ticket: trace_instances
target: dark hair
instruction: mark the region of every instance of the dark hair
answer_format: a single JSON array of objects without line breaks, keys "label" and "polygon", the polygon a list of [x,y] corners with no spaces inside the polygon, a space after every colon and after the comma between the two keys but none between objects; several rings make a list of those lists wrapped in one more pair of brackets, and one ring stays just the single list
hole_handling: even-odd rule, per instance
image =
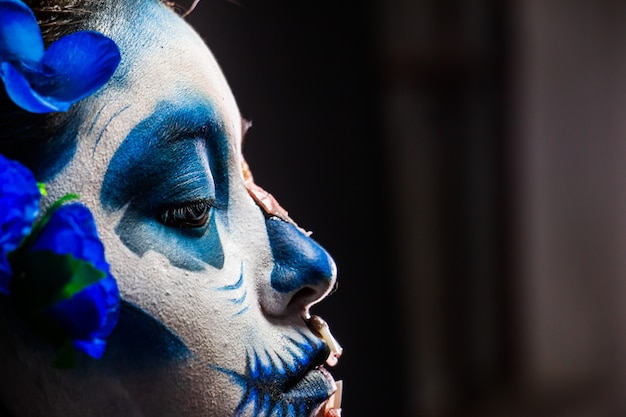
[{"label": "dark hair", "polygon": [[46,45],[63,36],[71,32],[79,30],[84,23],[88,20],[88,16],[94,13],[96,7],[101,4],[102,0],[26,0],[26,2],[34,12],[40,26],[44,40]]}]

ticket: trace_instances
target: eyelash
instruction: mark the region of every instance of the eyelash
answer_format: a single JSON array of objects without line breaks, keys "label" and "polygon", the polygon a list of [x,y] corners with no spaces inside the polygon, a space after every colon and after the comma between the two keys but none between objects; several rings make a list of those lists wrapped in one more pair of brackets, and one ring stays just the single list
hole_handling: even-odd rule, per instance
[{"label": "eyelash", "polygon": [[204,226],[208,222],[210,209],[215,206],[215,202],[212,200],[199,200],[168,208],[162,211],[159,217],[161,222],[167,226],[179,228],[199,228]]}]

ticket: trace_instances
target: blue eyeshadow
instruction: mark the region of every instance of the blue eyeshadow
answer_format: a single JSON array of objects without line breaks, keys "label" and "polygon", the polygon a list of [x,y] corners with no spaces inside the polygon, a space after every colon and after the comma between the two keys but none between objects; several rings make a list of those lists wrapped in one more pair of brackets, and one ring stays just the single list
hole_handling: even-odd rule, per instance
[{"label": "blue eyeshadow", "polygon": [[[206,264],[219,268],[223,267],[224,257],[221,241],[216,224],[216,216],[221,216],[225,222],[228,199],[228,142],[221,122],[209,104],[203,101],[191,101],[183,104],[167,102],[161,102],[150,116],[136,125],[122,143],[112,158],[105,175],[101,191],[101,203],[106,210],[115,211],[126,207],[124,215],[115,229],[124,244],[142,257],[149,249],[165,255],[173,265],[190,270],[202,270]],[[214,202],[208,223],[203,228],[183,229],[167,226],[160,222],[159,214],[164,208],[201,200],[208,200]]]}]

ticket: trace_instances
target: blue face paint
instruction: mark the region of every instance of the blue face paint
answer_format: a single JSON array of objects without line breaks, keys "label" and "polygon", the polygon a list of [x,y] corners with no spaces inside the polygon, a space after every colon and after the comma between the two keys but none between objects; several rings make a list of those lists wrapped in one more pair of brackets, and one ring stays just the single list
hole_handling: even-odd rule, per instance
[{"label": "blue face paint", "polygon": [[332,280],[334,272],[334,264],[328,253],[318,244],[295,226],[276,217],[271,217],[266,220],[267,230],[272,253],[275,263],[271,275],[271,287],[277,291],[284,293],[288,293],[307,286],[325,285]]},{"label": "blue face paint", "polygon": [[[108,350],[105,354],[105,358],[115,358],[115,367],[121,366],[135,369],[140,368],[151,368],[158,364],[182,361],[189,359],[192,355],[185,343],[170,329],[140,308],[126,301],[122,301],[122,306],[118,323],[109,340]],[[124,358],[126,363],[119,363],[120,358]],[[119,350],[120,354],[115,353]]]},{"label": "blue face paint", "polygon": [[240,290],[243,286],[244,281],[243,272],[243,265],[240,269],[240,274],[238,280],[233,284],[226,285],[221,287],[217,288],[218,291],[224,292],[228,292]]},{"label": "blue face paint", "polygon": [[228,301],[238,307],[240,309],[232,315],[233,317],[241,315],[246,312],[250,308],[249,303],[246,303],[248,294],[247,289],[243,286],[244,282],[243,271],[243,264],[240,271],[239,278],[236,283],[227,285],[217,288],[217,291],[226,293],[228,297]]},{"label": "blue face paint", "polygon": [[328,398],[334,388],[317,368],[328,357],[329,351],[327,346],[318,340],[310,339],[306,335],[300,334],[304,340],[300,342],[288,337],[288,357],[274,357],[265,352],[253,351],[247,355],[246,369],[244,374],[221,368],[215,368],[231,377],[232,381],[242,388],[243,394],[235,413],[238,417],[248,410],[252,409],[252,415],[259,417],[308,417],[322,403]]},{"label": "blue face paint", "polygon": [[[227,139],[223,133],[222,125],[206,102],[199,102],[191,106],[181,106],[170,103],[160,103],[152,115],[137,125],[124,140],[112,158],[105,175],[101,192],[101,201],[104,208],[112,211],[125,208],[125,213],[115,229],[125,245],[140,256],[150,250],[163,254],[175,266],[195,271],[203,269],[206,263],[220,269],[224,262],[224,253],[216,225],[216,216],[226,223],[228,203]],[[163,220],[166,213],[175,213],[177,209],[184,212],[199,203],[208,207],[208,220],[200,225],[189,226],[176,223],[169,224]]]}]

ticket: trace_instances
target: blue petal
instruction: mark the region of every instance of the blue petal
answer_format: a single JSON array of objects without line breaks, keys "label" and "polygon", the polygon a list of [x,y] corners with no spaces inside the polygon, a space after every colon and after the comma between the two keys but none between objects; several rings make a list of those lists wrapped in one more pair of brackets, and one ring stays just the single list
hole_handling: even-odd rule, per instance
[{"label": "blue petal", "polygon": [[53,98],[55,101],[71,103],[78,101],[92,94],[106,83],[114,73],[121,59],[119,50],[115,42],[100,33],[89,31],[82,31],[68,35],[51,44],[45,53],[41,62],[46,69],[57,76],[51,77],[41,76],[30,81],[34,88],[41,96]]},{"label": "blue petal", "polygon": [[39,201],[41,196],[35,179],[30,171],[20,163],[9,159],[0,154],[0,289],[0,293],[9,294],[12,275],[12,269],[7,256],[17,248],[25,237],[29,234],[39,210]]},{"label": "blue petal", "polygon": [[60,301],[50,307],[50,311],[74,339],[82,340],[94,338],[105,338],[111,333],[116,324],[119,317],[120,299],[119,291],[115,281],[110,275],[89,286],[69,299]]},{"label": "blue petal", "polygon": [[[46,313],[57,321],[72,339],[77,348],[94,357],[89,351],[92,347],[104,349],[104,339],[109,336],[117,323],[120,311],[120,297],[117,285],[114,279],[110,275],[89,286],[69,299],[60,301],[49,307]],[[80,345],[88,350],[80,349]]]},{"label": "blue petal", "polygon": [[120,296],[116,281],[109,273],[109,266],[105,258],[104,247],[98,237],[95,222],[91,211],[81,203],[72,203],[64,205],[53,211],[32,247],[33,251],[52,251],[59,254],[71,254],[74,258],[87,261],[107,275],[103,278],[87,286],[67,299],[63,299],[56,302],[46,309],[45,315],[54,319],[72,340],[75,347],[94,357],[101,355],[104,348],[104,339],[110,335],[118,320],[120,311]]},{"label": "blue petal", "polygon": [[121,58],[117,45],[110,39],[100,33],[89,31],[82,31],[65,36],[52,44],[43,56],[41,62],[21,62],[12,64],[8,62],[0,63],[0,75],[4,81],[7,94],[19,107],[34,113],[43,113],[59,111],[67,111],[72,104],[92,94],[106,83],[116,70]]},{"label": "blue petal", "polygon": [[106,273],[109,273],[109,266],[105,258],[105,249],[98,235],[93,215],[87,207],[80,203],[70,203],[62,206],[52,213],[48,222],[41,232],[32,248],[34,250],[49,250],[61,254],[71,254],[77,259],[85,260],[91,263],[98,269]]},{"label": "blue petal", "polygon": [[75,349],[81,351],[90,356],[96,359],[100,359],[104,352],[106,346],[106,342],[101,339],[96,339],[92,340],[74,340],[72,343]]},{"label": "blue petal", "polygon": [[21,1],[17,0],[0,0],[0,61],[12,60],[15,61],[40,61],[44,53],[44,46],[40,30],[35,17],[30,8]]},{"label": "blue petal", "polygon": [[34,113],[44,113],[60,111],[67,111],[72,103],[57,101],[49,97],[45,98],[39,95],[31,86],[28,81],[14,66],[7,62],[0,63],[0,76],[4,81],[6,92],[15,104],[27,111]]}]

